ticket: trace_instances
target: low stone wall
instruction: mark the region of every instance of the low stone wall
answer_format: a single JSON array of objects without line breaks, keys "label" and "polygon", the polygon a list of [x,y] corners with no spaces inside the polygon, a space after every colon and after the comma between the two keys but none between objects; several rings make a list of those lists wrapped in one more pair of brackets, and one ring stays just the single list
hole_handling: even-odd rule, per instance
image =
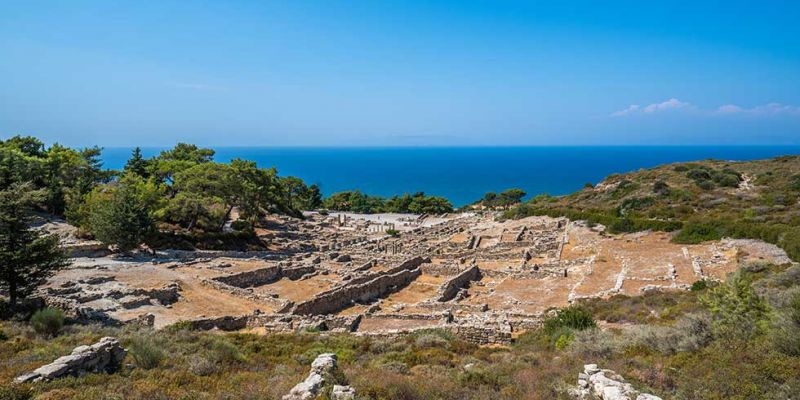
[{"label": "low stone wall", "polygon": [[260,286],[280,279],[281,275],[281,266],[271,266],[264,268],[228,275],[225,275],[212,278],[213,280],[236,287],[245,288]]},{"label": "low stone wall", "polygon": [[309,274],[316,272],[316,267],[312,265],[299,266],[295,267],[282,267],[278,265],[234,274],[216,277],[212,279],[234,286],[242,288],[255,287],[270,283],[285,277],[292,280],[298,280]]},{"label": "low stone wall", "polygon": [[442,302],[448,301],[454,298],[458,292],[460,290],[471,281],[480,279],[480,271],[476,265],[473,265],[447,281],[438,289],[438,296],[437,301]]},{"label": "low stone wall", "polygon": [[395,320],[416,320],[431,321],[444,320],[448,318],[444,315],[440,314],[403,314],[394,313],[390,314],[374,314],[368,315],[364,318],[378,320],[382,319]]},{"label": "low stone wall", "polygon": [[282,268],[280,272],[281,277],[285,277],[291,280],[298,280],[308,275],[316,272],[317,268],[312,265],[305,265],[307,266],[290,267]]},{"label": "low stone wall", "polygon": [[88,346],[80,346],[74,349],[71,354],[57,359],[53,362],[38,368],[30,373],[15,378],[16,383],[33,382],[55,379],[66,376],[80,376],[90,372],[114,372],[119,368],[127,352],[120,344],[118,340],[112,337],[104,337],[98,343]]},{"label": "low stone wall", "polygon": [[225,317],[210,318],[187,321],[187,323],[191,325],[192,329],[199,330],[207,330],[218,329],[224,331],[237,331],[246,328],[249,320],[250,316],[223,316]]},{"label": "low stone wall", "polygon": [[334,313],[349,306],[358,301],[366,302],[392,292],[409,284],[421,274],[419,267],[409,270],[404,270],[394,273],[381,275],[367,282],[355,284],[348,284],[327,292],[320,294],[309,300],[298,304],[292,309],[292,314],[306,315],[325,314]]},{"label": "low stone wall", "polygon": [[245,289],[234,286],[212,279],[201,278],[200,280],[201,284],[214,288],[214,289],[229,293],[233,295],[255,301],[273,307],[280,312],[285,312],[294,304],[290,301],[285,299],[280,299],[268,296],[257,294]]},{"label": "low stone wall", "polygon": [[463,311],[473,313],[478,313],[488,311],[488,304],[474,304],[452,303],[446,303],[430,301],[425,301],[416,304],[415,306],[427,309],[434,311],[438,311],[442,312],[450,310],[451,311]]},{"label": "low stone wall", "polygon": [[421,266],[422,272],[429,275],[444,275],[446,276],[455,275],[462,271],[461,266],[457,263],[447,263],[445,264],[425,264]]},{"label": "low stone wall", "polygon": [[447,329],[459,338],[465,341],[479,345],[496,344],[503,344],[507,345],[512,343],[512,338],[510,329],[500,329],[496,327],[473,325],[475,324],[456,324],[447,326]]}]

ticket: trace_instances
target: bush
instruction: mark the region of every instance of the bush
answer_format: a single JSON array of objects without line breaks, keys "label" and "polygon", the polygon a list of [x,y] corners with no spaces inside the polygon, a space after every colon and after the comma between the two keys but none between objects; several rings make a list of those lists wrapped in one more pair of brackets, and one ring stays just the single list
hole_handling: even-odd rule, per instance
[{"label": "bush", "polygon": [[785,354],[793,356],[800,356],[800,294],[795,294],[792,298],[788,306],[778,312],[777,316],[770,331],[770,335],[774,346],[777,350]]},{"label": "bush", "polygon": [[246,230],[251,228],[251,224],[248,221],[244,220],[236,220],[231,223],[231,227],[233,230],[240,231]]},{"label": "bush", "polygon": [[428,334],[423,334],[417,337],[415,341],[416,346],[421,348],[444,347],[448,344],[448,341],[438,335],[427,333]]},{"label": "bush", "polygon": [[133,339],[129,348],[130,355],[134,360],[135,364],[140,368],[148,370],[156,367],[160,365],[165,356],[159,345],[155,343],[152,339],[145,337],[138,337]]},{"label": "bush", "polygon": [[700,298],[701,303],[708,308],[714,318],[714,332],[717,337],[728,339],[748,340],[761,333],[768,317],[769,307],[763,299],[759,297],[753,288],[751,279],[740,271],[731,276],[727,282],[709,290],[707,294]]},{"label": "bush", "polygon": [[708,284],[707,280],[703,279],[697,281],[695,281],[690,288],[691,291],[700,291],[704,290],[708,288]]},{"label": "bush", "polygon": [[628,334],[627,342],[633,344],[644,346],[667,355],[680,352],[695,351],[709,344],[713,338],[711,331],[712,320],[707,313],[698,313],[696,314],[689,314],[682,318],[673,326],[661,326],[643,325],[631,330]]},{"label": "bush", "polygon": [[31,325],[36,332],[42,335],[55,336],[60,332],[64,324],[64,315],[61,310],[49,307],[40,310],[34,313],[30,320]]},{"label": "bush", "polygon": [[719,224],[714,222],[707,222],[691,221],[686,223],[683,227],[673,239],[673,242],[683,244],[695,244],[711,240],[718,240],[722,238],[725,229]]},{"label": "bush", "polygon": [[206,376],[214,374],[218,370],[217,363],[205,357],[197,355],[194,355],[189,358],[188,363],[189,367],[189,371],[196,375],[201,376]]},{"label": "bush", "polygon": [[0,400],[27,400],[32,398],[32,392],[23,386],[17,385],[10,385],[6,386],[0,386]]},{"label": "bush", "polygon": [[596,327],[596,324],[588,310],[579,306],[572,306],[559,310],[556,315],[548,318],[544,322],[541,333],[548,338],[551,343],[555,344],[558,349],[563,349],[572,341],[575,331],[580,331]]}]

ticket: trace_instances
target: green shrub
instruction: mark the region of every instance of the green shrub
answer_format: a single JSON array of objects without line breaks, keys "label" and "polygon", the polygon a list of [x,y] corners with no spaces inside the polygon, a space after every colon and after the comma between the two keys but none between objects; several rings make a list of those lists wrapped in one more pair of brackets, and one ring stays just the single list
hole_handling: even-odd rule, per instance
[{"label": "green shrub", "polygon": [[36,332],[42,335],[55,336],[60,332],[64,324],[64,315],[61,310],[49,307],[40,310],[34,313],[30,320],[31,325]]},{"label": "green shrub", "polygon": [[731,276],[726,283],[713,288],[700,298],[701,303],[709,310],[714,318],[713,325],[715,336],[726,339],[749,340],[763,332],[765,322],[768,320],[769,307],[765,301],[757,294],[752,285],[751,277],[739,271]]},{"label": "green shrub", "polygon": [[248,221],[244,220],[236,220],[231,223],[231,227],[233,230],[240,231],[246,230],[251,228],[251,224]]},{"label": "green shrub", "polygon": [[27,388],[23,386],[17,385],[2,385],[0,388],[0,400],[27,400],[32,398],[32,392]]},{"label": "green shrub", "polygon": [[164,352],[160,349],[162,348],[150,338],[146,337],[138,337],[133,339],[129,347],[129,352],[137,367],[148,370],[152,369],[160,365],[165,356]]},{"label": "green shrub", "polygon": [[720,224],[713,222],[688,221],[673,239],[673,242],[683,244],[695,244],[711,240],[717,240],[721,239],[725,229]]},{"label": "green shrub", "polygon": [[696,181],[697,186],[704,190],[711,190],[715,187],[713,182],[708,180],[698,180],[700,181]]},{"label": "green shrub", "polygon": [[663,181],[656,181],[653,186],[653,193],[654,193],[660,196],[666,196],[670,195],[671,191],[669,185]]},{"label": "green shrub", "polygon": [[557,348],[562,349],[568,345],[573,339],[575,331],[580,331],[596,327],[596,324],[590,312],[586,308],[579,306],[571,306],[560,310],[553,316],[545,319],[541,333],[552,343],[556,345]]},{"label": "green shrub", "polygon": [[778,351],[791,356],[800,356],[800,294],[795,294],[788,305],[779,311],[770,330],[770,334],[773,344]]},{"label": "green shrub", "polygon": [[400,232],[398,230],[394,229],[387,229],[385,233],[389,235],[394,237],[398,237],[400,234]]},{"label": "green shrub", "polygon": [[691,291],[700,291],[705,290],[708,286],[708,281],[704,279],[700,279],[702,280],[695,281],[690,288]]},{"label": "green shrub", "polygon": [[1,328],[0,330],[0,342],[8,340],[9,337],[8,336]]}]

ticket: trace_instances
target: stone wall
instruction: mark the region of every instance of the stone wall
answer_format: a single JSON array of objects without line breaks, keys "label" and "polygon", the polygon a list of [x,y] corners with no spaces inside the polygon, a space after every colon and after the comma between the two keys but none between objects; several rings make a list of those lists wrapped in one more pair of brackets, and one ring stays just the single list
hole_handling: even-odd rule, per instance
[{"label": "stone wall", "polygon": [[397,290],[409,284],[422,273],[418,266],[424,261],[419,256],[406,261],[386,273],[380,274],[367,282],[350,283],[319,294],[307,301],[297,304],[292,311],[293,314],[304,315],[326,314],[334,313],[351,305],[355,302],[366,302]]},{"label": "stone wall", "polygon": [[441,302],[449,301],[455,297],[459,290],[472,281],[480,279],[480,271],[476,265],[473,265],[468,268],[457,275],[451,278],[444,283],[442,285],[438,290],[438,296],[437,300]]},{"label": "stone wall", "polygon": [[211,279],[232,286],[240,288],[247,288],[261,286],[278,280],[284,277],[293,280],[297,280],[316,271],[316,267],[311,265],[292,267],[284,267],[277,265],[228,275],[218,276]]},{"label": "stone wall", "polygon": [[280,272],[281,277],[285,277],[291,280],[298,280],[304,277],[317,271],[316,267],[312,265],[304,265],[306,266],[288,267],[282,268]]},{"label": "stone wall", "polygon": [[510,329],[498,329],[497,327],[483,326],[475,324],[458,324],[454,325],[450,325],[446,328],[459,338],[465,341],[479,345],[494,344],[512,344],[512,338]]},{"label": "stone wall", "polygon": [[269,266],[271,267],[262,268],[229,275],[220,276],[212,278],[214,280],[229,285],[241,288],[246,288],[260,286],[280,279],[281,275],[281,266]]},{"label": "stone wall", "polygon": [[191,325],[192,329],[199,330],[207,330],[218,329],[224,331],[235,331],[243,329],[247,327],[249,316],[226,316],[222,317],[199,319],[186,322]]},{"label": "stone wall", "polygon": [[444,275],[446,276],[455,275],[462,271],[462,269],[458,263],[452,262],[440,264],[425,264],[421,266],[421,270],[426,274],[431,275]]},{"label": "stone wall", "polygon": [[316,296],[310,300],[296,305],[292,311],[293,314],[308,315],[334,313],[349,306],[358,301],[366,302],[397,290],[409,284],[421,274],[420,268],[416,268],[412,270],[405,270],[392,274],[382,275],[368,282],[342,286],[337,290],[328,292],[320,296]]},{"label": "stone wall", "polygon": [[250,290],[234,286],[212,279],[201,278],[200,283],[214,288],[214,289],[229,293],[236,296],[259,302],[272,307],[281,312],[287,311],[293,304],[292,302],[286,299],[280,299],[251,292]]}]

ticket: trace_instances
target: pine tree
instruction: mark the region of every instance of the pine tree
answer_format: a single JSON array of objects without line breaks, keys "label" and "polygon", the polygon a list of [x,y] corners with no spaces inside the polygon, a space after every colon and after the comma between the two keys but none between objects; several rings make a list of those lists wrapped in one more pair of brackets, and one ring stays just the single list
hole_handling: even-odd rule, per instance
[{"label": "pine tree", "polygon": [[29,183],[16,183],[0,192],[0,287],[8,291],[11,310],[15,308],[19,299],[27,297],[49,277],[58,270],[70,264],[63,250],[59,248],[58,237],[54,235],[43,235],[38,231],[30,228],[32,217],[31,212],[34,205],[43,201],[45,194],[41,191],[33,190]]},{"label": "pine tree", "polygon": [[123,170],[127,173],[133,173],[142,177],[146,179],[149,175],[147,169],[148,165],[148,161],[143,158],[141,150],[138,146],[133,150],[131,158],[127,162]]},{"label": "pine tree", "polygon": [[150,214],[146,184],[140,177],[133,175],[126,175],[120,181],[119,185],[110,197],[101,202],[89,218],[89,226],[96,238],[104,243],[117,246],[119,251],[128,251],[136,248],[146,239],[153,229],[153,223]]}]

